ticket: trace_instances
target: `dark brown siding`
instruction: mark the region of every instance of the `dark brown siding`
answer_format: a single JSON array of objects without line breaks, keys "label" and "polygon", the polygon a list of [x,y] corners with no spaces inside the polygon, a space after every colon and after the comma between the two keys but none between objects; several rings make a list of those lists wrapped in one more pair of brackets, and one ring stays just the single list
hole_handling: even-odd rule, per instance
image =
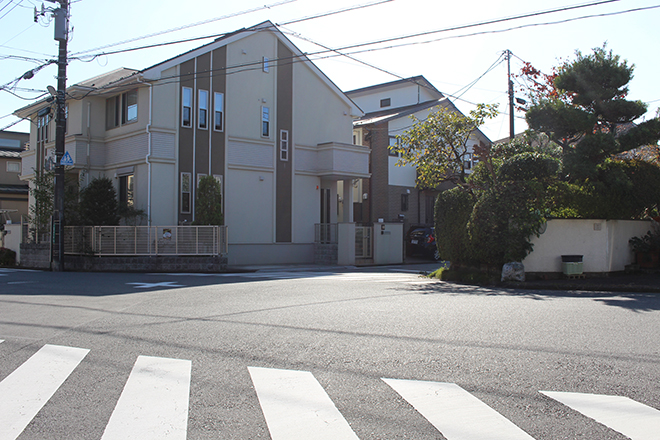
[{"label": "dark brown siding", "polygon": [[[293,146],[292,119],[293,97],[293,65],[290,59],[292,54],[282,43],[278,41],[278,63],[276,71],[277,75],[277,130],[275,134],[276,158],[277,165],[276,172],[276,242],[292,242],[292,201],[293,157],[294,151]],[[280,130],[287,130],[289,134],[289,147],[288,160],[284,161],[280,159]]]},{"label": "dark brown siding", "polygon": [[[211,130],[210,121],[211,106],[212,100],[210,88],[210,72],[211,68],[210,61],[210,52],[197,57],[197,62],[196,89],[194,93],[196,101],[199,102],[199,91],[204,90],[208,92],[207,125],[207,129],[202,129],[198,128],[199,120],[193,125],[196,131],[195,140],[195,174],[194,179],[196,191],[197,174],[209,175],[209,130]],[[196,119],[199,117],[197,104],[195,110]]]},{"label": "dark brown siding", "polygon": [[[192,221],[192,214],[181,214],[181,196],[180,192],[181,184],[181,172],[193,173],[193,132],[196,121],[195,115],[193,111],[193,128],[181,127],[181,109],[180,105],[177,113],[179,116],[177,122],[180,128],[179,133],[179,170],[177,191],[179,195],[178,216],[180,222],[187,220],[188,222]],[[179,102],[182,102],[182,87],[190,87],[193,91],[193,110],[196,102],[194,87],[194,72],[195,60],[191,60],[181,64],[180,68],[181,76],[179,92]],[[194,175],[192,178],[193,186],[195,181]]]}]

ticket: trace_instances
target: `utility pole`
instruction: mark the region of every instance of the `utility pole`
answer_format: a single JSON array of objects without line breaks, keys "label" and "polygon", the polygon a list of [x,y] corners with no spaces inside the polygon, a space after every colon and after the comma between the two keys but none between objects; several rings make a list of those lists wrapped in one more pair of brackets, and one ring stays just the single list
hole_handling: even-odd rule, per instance
[{"label": "utility pole", "polygon": [[509,119],[510,139],[513,139],[515,137],[514,124],[514,95],[513,82],[511,78],[511,51],[507,49],[505,52],[507,60],[507,73],[508,87],[509,109]]},{"label": "utility pole", "polygon": [[54,244],[57,243],[57,253],[53,270],[58,271],[64,271],[64,211],[65,171],[62,159],[65,153],[66,110],[65,106],[67,55],[68,21],[69,17],[68,0],[47,0],[51,2],[59,2],[60,7],[54,10],[55,26],[54,39],[59,42],[56,107],[56,131],[55,146],[56,160],[55,171],[54,214],[57,221],[54,232]]}]

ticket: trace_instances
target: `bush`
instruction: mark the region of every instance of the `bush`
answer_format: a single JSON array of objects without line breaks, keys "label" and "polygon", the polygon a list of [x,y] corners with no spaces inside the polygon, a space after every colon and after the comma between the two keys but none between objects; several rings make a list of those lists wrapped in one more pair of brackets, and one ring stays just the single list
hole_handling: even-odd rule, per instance
[{"label": "bush", "polygon": [[88,186],[81,191],[80,210],[82,220],[84,225],[96,226],[115,225],[119,225],[118,204],[116,192],[110,179],[105,178],[96,178],[91,181]]},{"label": "bush", "polygon": [[435,206],[435,230],[436,242],[441,259],[450,261],[455,265],[469,263],[474,259],[471,251],[470,240],[467,230],[467,225],[475,203],[475,198],[471,193],[461,187],[457,187],[443,192],[437,198]]},{"label": "bush", "polygon": [[16,264],[16,252],[10,249],[2,247],[1,249],[0,247],[0,266],[15,266]]}]

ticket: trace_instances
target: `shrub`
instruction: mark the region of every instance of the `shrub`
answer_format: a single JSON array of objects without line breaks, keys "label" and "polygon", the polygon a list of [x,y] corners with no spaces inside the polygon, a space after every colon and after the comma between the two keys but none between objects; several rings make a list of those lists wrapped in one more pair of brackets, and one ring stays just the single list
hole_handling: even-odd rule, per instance
[{"label": "shrub", "polygon": [[1,249],[0,247],[0,266],[15,266],[16,262],[16,252],[10,249],[2,247]]},{"label": "shrub", "polygon": [[118,225],[119,221],[117,197],[111,179],[105,178],[96,178],[91,181],[88,186],[81,191],[80,210],[82,220],[85,225],[97,226],[108,225]]},{"label": "shrub", "polygon": [[467,232],[467,225],[475,203],[475,198],[471,193],[459,186],[441,193],[436,200],[435,209],[435,227],[436,243],[441,259],[451,261],[454,265],[472,262],[473,257],[471,249],[469,236]]}]

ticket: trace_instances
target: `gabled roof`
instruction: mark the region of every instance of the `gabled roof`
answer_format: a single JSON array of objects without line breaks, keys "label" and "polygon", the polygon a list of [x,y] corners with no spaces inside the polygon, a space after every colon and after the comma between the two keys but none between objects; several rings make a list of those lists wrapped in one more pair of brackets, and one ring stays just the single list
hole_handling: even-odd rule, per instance
[{"label": "gabled roof", "polygon": [[[114,90],[114,87],[124,86],[128,83],[138,83],[142,78],[146,81],[154,81],[159,80],[163,71],[208,52],[250,36],[257,32],[271,32],[297,57],[303,62],[332,90],[351,108],[351,116],[358,117],[364,114],[354,102],[345,94],[320,70],[282,33],[278,29],[276,25],[269,20],[249,28],[244,28],[224,35],[211,42],[168,59],[141,70],[122,68],[88,79],[67,88],[67,93],[74,95],[79,94],[87,95],[91,90],[95,93],[101,88],[108,91]],[[14,114],[25,119],[49,103],[44,99],[14,111]]]},{"label": "gabled roof", "polygon": [[250,36],[258,32],[271,32],[297,57],[304,63],[332,90],[351,108],[351,116],[358,117],[364,114],[354,102],[342,91],[280,31],[275,24],[270,21],[265,21],[252,27],[241,29],[218,38],[212,42],[186,52],[142,70],[140,73],[147,81],[160,79],[162,72],[177,65],[211,51]]},{"label": "gabled roof", "polygon": [[372,92],[381,89],[395,88],[408,83],[415,84],[421,86],[430,90],[436,93],[440,96],[444,96],[441,92],[436,89],[423,75],[419,75],[417,76],[403,79],[385,83],[375,85],[353,90],[345,92],[348,95],[358,95],[367,92],[371,93]]}]

